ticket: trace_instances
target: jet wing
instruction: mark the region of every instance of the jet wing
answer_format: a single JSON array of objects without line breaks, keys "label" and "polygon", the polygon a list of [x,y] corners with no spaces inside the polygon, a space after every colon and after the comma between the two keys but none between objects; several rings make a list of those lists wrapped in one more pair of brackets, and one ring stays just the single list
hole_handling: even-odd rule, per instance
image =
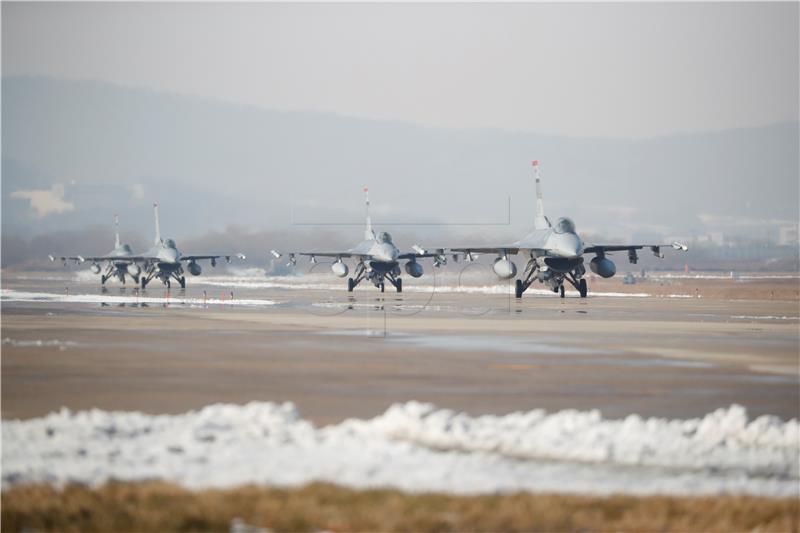
[{"label": "jet wing", "polygon": [[439,262],[444,263],[447,253],[447,249],[443,247],[431,248],[425,249],[417,244],[412,246],[413,252],[402,253],[398,255],[398,260],[406,260],[422,258],[434,258]]},{"label": "jet wing", "polygon": [[[297,261],[297,255],[310,257],[311,262],[316,262],[316,257],[327,257],[339,259],[353,258],[366,259],[372,258],[370,254],[354,252],[352,251],[346,251],[342,252],[290,252],[285,254],[288,260],[287,266],[290,265],[296,265]],[[276,259],[284,256],[284,253],[274,250],[270,250],[270,252]]]},{"label": "jet wing", "polygon": [[50,255],[49,257],[52,262],[58,260],[63,262],[74,261],[77,263],[90,262],[102,262],[106,261],[125,262],[133,262],[141,259],[141,258],[134,256],[62,256],[58,257]]},{"label": "jet wing", "polygon": [[466,255],[473,254],[517,254],[522,249],[515,245],[511,246],[489,247],[482,246],[472,247],[447,248],[449,252],[462,253]]},{"label": "jet wing", "polygon": [[657,257],[663,257],[660,251],[662,247],[671,247],[676,250],[687,251],[688,247],[685,245],[678,242],[674,242],[669,244],[643,244],[621,245],[592,245],[584,248],[584,253],[603,253],[619,251],[626,251],[630,253],[636,253],[634,252],[648,247]]},{"label": "jet wing", "polygon": [[246,259],[245,255],[241,253],[237,253],[235,254],[204,255],[181,255],[181,261],[187,261],[212,260],[223,258],[229,263],[230,263],[232,256],[242,260]]},{"label": "jet wing", "polygon": [[289,255],[297,255],[313,257],[323,257],[346,258],[350,258],[354,257],[361,258],[367,258],[372,256],[365,253],[343,252],[299,252]]}]

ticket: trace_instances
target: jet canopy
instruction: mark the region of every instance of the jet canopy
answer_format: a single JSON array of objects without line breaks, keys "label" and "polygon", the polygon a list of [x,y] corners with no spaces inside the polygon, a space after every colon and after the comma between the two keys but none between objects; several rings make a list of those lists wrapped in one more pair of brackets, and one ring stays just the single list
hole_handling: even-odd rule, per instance
[{"label": "jet canopy", "polygon": [[121,247],[122,250],[129,253],[132,253],[132,250],[129,244],[123,244]]},{"label": "jet canopy", "polygon": [[168,248],[176,249],[176,244],[174,240],[172,239],[166,239],[164,242],[164,246]]},{"label": "jet canopy", "polygon": [[558,234],[569,233],[574,234],[576,231],[574,222],[569,218],[559,218],[556,223],[553,227],[553,231]]},{"label": "jet canopy", "polygon": [[378,236],[378,242],[392,244],[392,239],[391,235],[387,232],[380,232]]}]

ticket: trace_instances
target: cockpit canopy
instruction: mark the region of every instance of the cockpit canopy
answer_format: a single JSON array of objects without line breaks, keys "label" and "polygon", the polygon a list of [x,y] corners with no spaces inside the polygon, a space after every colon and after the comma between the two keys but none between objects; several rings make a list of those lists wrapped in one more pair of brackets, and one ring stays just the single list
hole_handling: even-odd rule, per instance
[{"label": "cockpit canopy", "polygon": [[123,244],[121,247],[122,251],[130,253],[132,253],[132,250],[129,244]]},{"label": "cockpit canopy", "polygon": [[554,232],[558,234],[569,233],[575,233],[576,231],[574,222],[569,218],[559,218],[556,223],[553,227]]},{"label": "cockpit canopy", "polygon": [[378,242],[391,244],[392,243],[392,239],[391,235],[387,232],[380,232],[378,236]]},{"label": "cockpit canopy", "polygon": [[164,242],[164,246],[168,248],[176,249],[176,244],[174,240],[172,239],[166,239]]}]

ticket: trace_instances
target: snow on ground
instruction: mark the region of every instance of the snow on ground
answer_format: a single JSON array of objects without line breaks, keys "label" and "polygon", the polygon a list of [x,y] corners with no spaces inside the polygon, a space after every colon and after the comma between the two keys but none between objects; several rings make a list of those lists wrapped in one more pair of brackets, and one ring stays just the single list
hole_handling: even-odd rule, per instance
[{"label": "snow on ground", "polygon": [[193,307],[200,307],[208,305],[247,306],[266,306],[275,305],[274,301],[262,299],[250,299],[188,298],[180,296],[172,297],[159,297],[132,295],[91,294],[53,293],[17,291],[10,289],[1,289],[0,294],[0,301],[5,302],[91,303],[120,304],[150,304]]},{"label": "snow on ground", "polygon": [[8,345],[15,347],[57,347],[62,350],[71,347],[77,346],[77,343],[70,341],[48,340],[23,340],[13,339],[6,337],[2,339],[2,346]]},{"label": "snow on ground", "polygon": [[683,279],[732,279],[741,281],[748,280],[773,280],[800,279],[800,273],[744,273],[730,272],[726,273],[708,272],[692,272],[688,273],[680,272],[654,272],[648,274],[648,278],[656,280]]},{"label": "snow on ground", "polygon": [[692,420],[646,419],[634,415],[618,420],[603,419],[599,412],[567,410],[549,414],[540,410],[503,415],[475,417],[416,402],[394,405],[383,414],[368,420],[352,419],[320,429],[300,418],[293,404],[251,403],[243,406],[218,404],[176,416],[94,410],[74,413],[65,409],[42,418],[20,421],[2,421],[3,488],[27,482],[100,484],[109,479],[127,480],[166,479],[191,488],[235,486],[246,483],[293,486],[319,479],[359,488],[389,486],[411,491],[442,491],[454,493],[487,493],[524,490],[588,493],[681,494],[745,493],[772,496],[797,496],[800,430],[796,420],[785,422],[767,415],[749,421],[743,407],[735,405]]},{"label": "snow on ground", "polygon": [[795,321],[800,320],[800,317],[785,316],[767,315],[760,316],[758,315],[735,315],[730,317],[733,319],[758,320],[790,320]]}]

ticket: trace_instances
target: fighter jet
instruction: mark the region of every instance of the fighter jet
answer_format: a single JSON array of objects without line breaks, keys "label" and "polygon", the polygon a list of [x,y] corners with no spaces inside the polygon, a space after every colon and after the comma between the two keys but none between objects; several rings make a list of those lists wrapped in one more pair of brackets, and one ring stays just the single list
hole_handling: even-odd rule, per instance
[{"label": "fighter jet", "polygon": [[142,254],[128,256],[127,260],[141,264],[143,272],[140,281],[143,290],[153,278],[157,278],[169,288],[172,280],[177,281],[183,289],[186,284],[183,267],[186,262],[186,268],[191,275],[196,276],[201,275],[202,269],[198,261],[208,259],[214,268],[218,259],[224,257],[229,264],[233,256],[243,260],[246,257],[242,253],[222,255],[182,255],[178,249],[174,240],[170,239],[162,240],[160,232],[158,209],[158,204],[154,202],[155,230],[154,247]]},{"label": "fighter jet", "polygon": [[[414,253],[401,253],[393,242],[390,234],[386,232],[375,233],[372,226],[369,210],[370,204],[367,186],[363,190],[365,195],[366,223],[363,241],[354,247],[344,251],[302,252],[288,253],[289,265],[297,265],[296,255],[309,256],[311,263],[316,263],[318,257],[336,258],[330,267],[334,274],[343,278],[348,276],[350,269],[343,259],[355,259],[354,277],[349,277],[346,285],[349,293],[364,280],[368,280],[383,293],[385,290],[385,281],[388,280],[395,288],[398,293],[402,292],[402,281],[399,261],[407,261],[404,266],[405,273],[417,279],[423,275],[423,267],[416,259],[434,257],[434,265],[438,267],[446,262],[443,249],[428,252],[416,246]],[[277,258],[282,257],[281,253],[275,250],[270,250],[271,254]]]},{"label": "fighter jet", "polygon": [[604,278],[610,278],[616,274],[616,264],[606,256],[613,252],[626,251],[630,263],[636,264],[638,260],[637,251],[648,247],[655,256],[662,258],[661,248],[670,246],[677,250],[687,251],[687,247],[681,243],[616,245],[598,244],[586,245],[577,234],[574,222],[568,218],[559,218],[553,226],[544,213],[538,160],[533,162],[536,189],[536,214],[533,231],[520,240],[510,244],[490,247],[473,247],[449,248],[449,252],[462,253],[468,261],[480,254],[498,254],[492,269],[501,280],[516,277],[517,267],[508,257],[519,254],[528,261],[521,278],[516,280],[515,295],[519,299],[534,281],[538,281],[564,298],[565,294],[564,281],[569,282],[579,293],[583,299],[587,296],[588,290],[585,278],[584,254],[595,254],[589,263],[591,271]]},{"label": "fighter jet", "polygon": [[[100,274],[102,270],[106,270],[101,276],[101,285],[113,277],[118,279],[124,285],[126,281],[126,276],[131,277],[138,285],[141,268],[129,259],[133,254],[130,245],[120,243],[118,215],[114,215],[115,237],[115,248],[105,256],[91,256],[85,257],[80,255],[76,256],[64,257],[57,258],[66,265],[68,261],[74,261],[77,263],[91,262],[90,268],[93,273]],[[49,255],[50,261],[55,261],[56,257]]]}]

